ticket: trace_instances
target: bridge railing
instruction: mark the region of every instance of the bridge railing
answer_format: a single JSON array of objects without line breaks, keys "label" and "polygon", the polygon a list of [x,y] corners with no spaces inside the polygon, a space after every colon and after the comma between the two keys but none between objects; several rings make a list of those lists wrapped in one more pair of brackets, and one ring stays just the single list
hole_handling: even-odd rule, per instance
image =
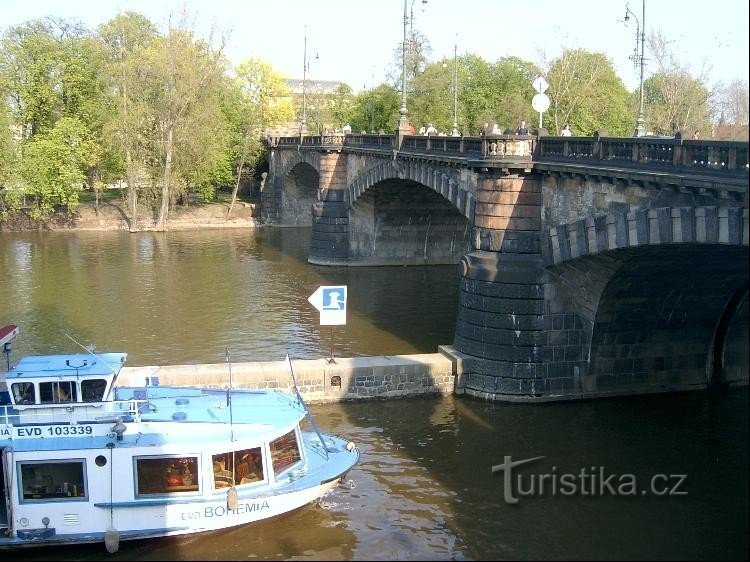
[{"label": "bridge railing", "polygon": [[323,133],[319,135],[313,135],[282,137],[270,137],[265,140],[269,146],[277,146],[315,148],[336,148],[340,149],[344,144],[345,135],[342,133]]},{"label": "bridge railing", "polygon": [[502,161],[508,159],[515,161],[531,161],[536,143],[536,137],[529,135],[497,135],[482,137],[423,136],[404,136],[399,152],[407,154],[430,154],[471,160]]},{"label": "bridge railing", "polygon": [[696,173],[716,174],[717,172],[740,176],[748,175],[748,143],[730,141],[688,140],[669,138],[635,137],[627,138],[593,136],[595,137],[540,137],[534,160],[577,161],[645,169],[691,170]]},{"label": "bridge railing", "polygon": [[355,148],[364,149],[371,148],[392,151],[396,146],[396,137],[392,135],[364,134],[348,134],[344,140],[344,144],[347,148],[351,147]]}]

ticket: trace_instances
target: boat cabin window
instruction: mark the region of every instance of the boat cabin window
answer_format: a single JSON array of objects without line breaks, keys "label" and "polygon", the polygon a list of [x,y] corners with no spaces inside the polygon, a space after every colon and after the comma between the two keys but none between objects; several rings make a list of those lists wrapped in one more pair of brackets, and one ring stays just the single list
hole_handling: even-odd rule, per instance
[{"label": "boat cabin window", "polygon": [[136,495],[141,497],[156,494],[167,494],[199,491],[198,456],[192,456],[165,456],[157,457],[135,457],[136,483]]},{"label": "boat cabin window", "polygon": [[55,403],[64,403],[77,401],[77,384],[73,381],[55,381],[53,382],[45,382],[39,383],[39,389],[40,403],[44,404]]},{"label": "boat cabin window", "polygon": [[104,392],[108,382],[104,379],[90,379],[81,381],[81,391],[83,402],[101,402],[104,398]]},{"label": "boat cabin window", "polygon": [[77,499],[86,498],[84,459],[53,461],[18,461],[20,479],[19,487],[22,503],[41,501]]},{"label": "boat cabin window", "polygon": [[32,382],[19,382],[11,384],[11,390],[13,394],[14,403],[18,405],[27,404],[35,404],[36,400],[36,395],[34,385]]},{"label": "boat cabin window", "polygon": [[301,459],[296,433],[293,429],[291,432],[270,442],[271,459],[272,459],[274,474],[278,476],[282,472]]},{"label": "boat cabin window", "polygon": [[214,478],[214,489],[231,487],[233,485],[241,485],[254,483],[265,480],[263,468],[261,448],[253,448],[212,455]]}]

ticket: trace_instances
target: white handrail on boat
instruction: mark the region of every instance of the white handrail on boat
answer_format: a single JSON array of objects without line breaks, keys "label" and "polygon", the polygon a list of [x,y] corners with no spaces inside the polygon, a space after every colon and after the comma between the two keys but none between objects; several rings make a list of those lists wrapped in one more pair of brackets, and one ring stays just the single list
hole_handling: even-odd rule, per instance
[{"label": "white handrail on boat", "polygon": [[[117,418],[129,417],[128,421],[140,422],[141,415],[143,406],[151,403],[147,400],[125,400],[101,402],[76,402],[70,403],[14,406],[12,405],[0,406],[0,424],[9,425],[47,424],[51,423],[75,425],[81,423],[102,423],[115,422]],[[110,408],[102,409],[104,405],[112,406]]]}]

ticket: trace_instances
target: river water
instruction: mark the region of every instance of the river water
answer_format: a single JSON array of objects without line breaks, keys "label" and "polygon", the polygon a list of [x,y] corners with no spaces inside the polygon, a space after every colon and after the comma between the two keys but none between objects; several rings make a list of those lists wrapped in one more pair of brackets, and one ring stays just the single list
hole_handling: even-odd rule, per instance
[{"label": "river water", "polygon": [[[320,428],[357,442],[362,460],[349,474],[349,481],[320,502],[267,522],[198,536],[122,543],[117,554],[107,555],[102,544],[33,550],[22,556],[28,560],[146,560],[635,559],[748,559],[748,392],[746,388],[722,393],[700,392],[556,404],[510,405],[453,397],[316,405],[310,407]],[[79,344],[95,344],[100,351],[126,351],[130,365],[224,362],[227,348],[233,361],[308,359],[337,356],[431,353],[452,340],[457,307],[458,276],[456,266],[352,268],[317,267],[306,263],[309,228],[136,233],[106,232],[0,233],[0,325],[15,323],[22,329],[11,356],[76,351]],[[348,285],[347,325],[320,329],[317,311],[306,301],[319,285]],[[537,458],[523,465],[494,472],[492,467]]]}]

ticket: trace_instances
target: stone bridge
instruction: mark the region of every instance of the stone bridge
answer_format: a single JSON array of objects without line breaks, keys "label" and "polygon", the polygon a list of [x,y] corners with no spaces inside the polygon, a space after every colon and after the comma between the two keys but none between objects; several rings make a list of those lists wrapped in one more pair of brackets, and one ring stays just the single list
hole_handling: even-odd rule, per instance
[{"label": "stone bridge", "polygon": [[453,343],[440,348],[456,365],[458,392],[495,400],[542,401],[696,389],[748,383],[748,143],[649,138],[497,136],[475,137],[335,135],[281,138],[269,141],[269,177],[262,195],[262,216],[269,225],[312,225],[309,262],[323,265],[460,264],[459,310]]}]

